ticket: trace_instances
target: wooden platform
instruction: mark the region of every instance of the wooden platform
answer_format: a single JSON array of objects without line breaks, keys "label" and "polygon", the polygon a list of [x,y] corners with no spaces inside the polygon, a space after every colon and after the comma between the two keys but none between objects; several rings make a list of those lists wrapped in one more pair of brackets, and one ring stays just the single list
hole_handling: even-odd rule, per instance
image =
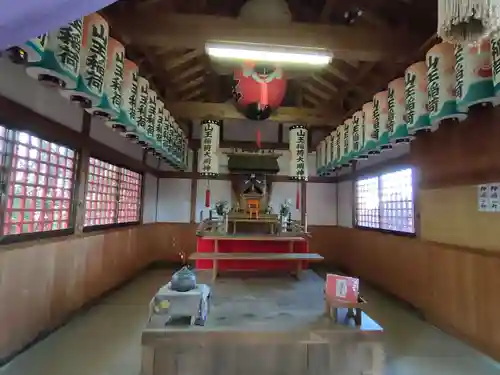
[{"label": "wooden platform", "polygon": [[[242,278],[220,279],[212,287],[212,306],[205,327],[147,325],[142,335],[143,353],[143,375],[217,375],[224,374],[253,375],[257,373],[264,375],[286,374],[291,375],[364,374],[381,375],[383,362],[382,337],[383,329],[364,313],[361,327],[355,327],[351,321],[346,321],[347,325],[337,324],[327,317],[324,309],[323,280],[311,271],[305,271],[301,281],[285,278]],[[209,280],[210,275],[200,274],[198,280]],[[343,321],[339,315],[339,323]]]}]

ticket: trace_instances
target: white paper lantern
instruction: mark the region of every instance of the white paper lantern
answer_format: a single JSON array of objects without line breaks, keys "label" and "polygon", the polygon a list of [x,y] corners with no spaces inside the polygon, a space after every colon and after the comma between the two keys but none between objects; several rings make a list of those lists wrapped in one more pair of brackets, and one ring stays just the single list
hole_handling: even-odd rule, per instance
[{"label": "white paper lantern", "polygon": [[124,65],[123,81],[121,87],[121,101],[119,114],[117,118],[113,118],[110,120],[106,121],[106,125],[121,133],[121,135],[126,136],[126,134],[134,134],[136,130],[137,126],[136,120],[137,116],[136,106],[138,85],[138,68],[135,63],[125,58]]},{"label": "white paper lantern", "polygon": [[48,38],[48,34],[46,33],[39,36],[29,40],[23,44],[18,46],[16,46],[25,52],[26,56],[26,61],[30,63],[41,61],[44,53]]},{"label": "white paper lantern", "polygon": [[352,117],[352,138],[351,142],[352,146],[352,158],[360,160],[368,158],[364,153],[363,147],[364,143],[364,111],[360,110],[354,113]]},{"label": "white paper lantern", "polygon": [[405,119],[405,81],[403,76],[392,81],[388,84],[388,127],[390,134],[390,141],[397,144],[400,143],[406,143],[410,142],[411,138],[408,133],[408,128]]},{"label": "white paper lantern", "polygon": [[342,160],[343,150],[343,124],[340,124],[335,130],[335,158],[333,162],[334,169],[338,169],[342,167],[341,160]]},{"label": "white paper lantern", "polygon": [[333,130],[330,134],[330,144],[331,142],[330,150],[331,154],[330,157],[330,161],[328,167],[329,171],[333,171],[332,172],[335,170],[336,152],[336,130]]},{"label": "white paper lantern", "polygon": [[489,40],[483,40],[480,45],[470,46],[455,45],[455,52],[456,93],[457,101],[457,107],[462,112],[467,112],[471,106],[481,103],[487,103],[496,104],[496,100],[494,92],[492,73],[492,63],[491,48]]},{"label": "white paper lantern", "polygon": [[326,150],[325,161],[325,172],[327,175],[330,171],[329,167],[331,162],[331,152],[332,148],[331,139],[331,135],[328,135],[325,139]]},{"label": "white paper lantern", "polygon": [[[308,176],[308,146],[307,142],[308,138],[308,131],[305,125],[294,125],[290,127],[289,140],[290,162],[290,171],[289,175],[292,179],[299,180],[307,180]],[[323,164],[323,170],[326,172],[326,141],[323,141],[322,149],[323,148],[322,153],[325,157]]]},{"label": "white paper lantern", "polygon": [[165,108],[164,107],[163,114],[163,118],[162,139],[162,143],[161,152],[164,159],[167,160],[171,157],[171,148],[170,129],[171,125],[170,120],[170,112]]},{"label": "white paper lantern", "polygon": [[150,88],[148,91],[148,98],[147,117],[144,144],[146,144],[149,149],[154,149],[155,141],[155,131],[157,116],[157,104],[158,98],[156,92]]},{"label": "white paper lantern", "polygon": [[47,35],[47,40],[42,59],[40,61],[29,63],[26,69],[26,73],[31,77],[47,85],[70,89],[75,89],[80,68],[80,54],[82,46],[83,28],[83,19],[79,18],[65,26],[50,32]]},{"label": "white paper lantern", "polygon": [[199,154],[199,173],[203,175],[214,176],[219,173],[219,165],[218,156],[219,138],[220,126],[218,121],[210,120],[204,120],[201,124],[201,145]]},{"label": "white paper lantern", "polygon": [[441,121],[449,119],[455,119],[462,121],[467,117],[466,113],[458,111],[456,100],[456,84],[455,63],[454,46],[449,43],[441,43],[434,46],[427,52],[426,57],[428,88],[428,106],[430,123],[433,131],[437,129]]},{"label": "white paper lantern", "polygon": [[342,166],[346,167],[350,166],[353,159],[352,154],[352,118],[350,118],[345,120],[342,129],[343,133],[342,138],[343,136],[343,141],[342,146],[343,150],[342,154],[343,154],[341,162]]},{"label": "white paper lantern", "polygon": [[121,107],[121,94],[124,77],[125,49],[123,45],[113,38],[109,38],[107,52],[108,50],[106,69],[104,76],[104,82],[101,102],[96,106],[86,110],[94,115],[106,118],[116,119],[119,115]]},{"label": "white paper lantern", "polygon": [[145,144],[146,138],[146,131],[148,115],[149,93],[149,83],[147,79],[141,76],[137,77],[137,84],[136,107],[135,113],[136,115],[136,122],[137,126],[124,134],[130,139],[135,141],[140,144]]},{"label": "white paper lantern", "polygon": [[379,133],[378,142],[378,148],[382,151],[387,150],[392,148],[390,141],[391,130],[389,129],[388,118],[388,91],[383,91],[374,95],[373,99],[374,107],[373,118],[374,116],[374,131]]},{"label": "white paper lantern", "polygon": [[153,146],[155,155],[159,157],[162,155],[163,139],[163,129],[166,124],[164,108],[164,102],[157,98],[156,107],[156,117],[154,133],[154,142]]},{"label": "white paper lantern", "polygon": [[72,101],[78,103],[84,108],[96,107],[100,104],[102,99],[107,60],[107,53],[109,34],[109,26],[105,19],[97,13],[94,13],[84,17],[83,24],[83,38],[82,47],[80,53],[80,68],[76,87],[73,89],[67,88],[62,90],[61,94]]},{"label": "white paper lantern", "polygon": [[378,128],[375,132],[374,122],[374,118],[373,114],[374,110],[374,106],[373,102],[368,102],[363,105],[362,108],[364,120],[364,136],[363,155],[375,155],[380,153],[378,146],[378,139],[379,135]]}]

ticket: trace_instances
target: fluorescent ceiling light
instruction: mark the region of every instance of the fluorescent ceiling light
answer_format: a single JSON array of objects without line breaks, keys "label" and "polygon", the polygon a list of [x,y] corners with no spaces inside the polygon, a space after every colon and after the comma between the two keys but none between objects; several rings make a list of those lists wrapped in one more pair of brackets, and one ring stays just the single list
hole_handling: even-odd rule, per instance
[{"label": "fluorescent ceiling light", "polygon": [[330,63],[333,57],[331,52],[323,49],[304,48],[288,46],[277,46],[257,44],[229,43],[225,43],[208,42],[206,45],[206,51],[209,56],[216,58],[229,59],[245,60],[269,62],[316,65],[326,65]]}]

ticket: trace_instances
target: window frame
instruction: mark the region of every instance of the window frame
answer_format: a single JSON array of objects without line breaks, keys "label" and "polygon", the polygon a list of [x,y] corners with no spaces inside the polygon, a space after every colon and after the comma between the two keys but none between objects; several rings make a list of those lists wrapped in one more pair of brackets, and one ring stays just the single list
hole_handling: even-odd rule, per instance
[{"label": "window frame", "polygon": [[[8,136],[6,144],[7,151],[4,155],[0,155],[1,162],[6,161],[5,166],[5,170],[0,172],[0,245],[6,245],[15,243],[54,238],[75,234],[76,226],[75,220],[76,214],[75,195],[76,191],[78,170],[77,166],[81,152],[73,146],[59,140],[47,139],[30,130],[16,128],[3,123],[0,126],[6,129]],[[73,163],[73,171],[71,181],[71,188],[70,203],[68,217],[68,227],[63,229],[58,229],[45,231],[11,234],[3,234],[7,211],[7,206],[9,199],[9,195],[10,179],[13,168],[13,163],[15,159],[14,150],[18,143],[16,138],[18,133],[25,133],[46,142],[57,144],[59,146],[67,148],[74,152]]]},{"label": "window frame", "polygon": [[[91,153],[89,156],[89,168],[90,166],[90,158],[92,158],[112,165],[118,168],[118,175],[117,179],[118,183],[116,194],[116,213],[114,216],[115,222],[109,224],[85,225],[86,205],[86,198],[88,186],[89,169],[87,169],[85,177],[85,191],[83,204],[85,208],[83,216],[82,231],[84,233],[99,231],[115,228],[121,228],[140,225],[142,222],[143,207],[144,187],[145,173],[136,170],[123,165],[111,162],[104,158],[99,157]],[[118,222],[119,218],[119,200],[120,196],[121,172],[122,169],[126,169],[132,172],[137,173],[140,177],[140,188],[138,214],[138,220],[130,222]]]},{"label": "window frame", "polygon": [[[415,166],[411,164],[403,163],[401,164],[393,165],[383,168],[379,168],[375,170],[371,170],[367,173],[363,173],[363,170],[360,170],[353,180],[353,227],[357,229],[395,235],[405,237],[410,237],[412,238],[417,237],[417,223],[418,217],[416,199],[417,196],[416,191],[417,184],[416,183],[417,177],[416,179],[417,170]],[[379,204],[382,194],[382,190],[380,184],[382,175],[401,171],[406,169],[412,169],[412,201],[413,223],[413,232],[406,232],[389,229],[369,227],[358,225],[358,205],[357,182],[360,180],[378,177],[378,190]],[[381,207],[379,206],[379,227],[381,223],[381,212],[380,214]]]}]

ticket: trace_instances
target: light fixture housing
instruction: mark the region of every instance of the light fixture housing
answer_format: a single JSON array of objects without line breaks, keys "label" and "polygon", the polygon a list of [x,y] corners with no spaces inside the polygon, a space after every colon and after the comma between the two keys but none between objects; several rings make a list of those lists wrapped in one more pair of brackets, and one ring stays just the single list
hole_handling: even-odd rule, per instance
[{"label": "light fixture housing", "polygon": [[331,62],[333,55],[330,51],[323,49],[291,46],[273,45],[250,43],[212,42],[207,42],[205,46],[206,52],[211,58],[250,61],[272,63],[322,66],[327,65]]}]

